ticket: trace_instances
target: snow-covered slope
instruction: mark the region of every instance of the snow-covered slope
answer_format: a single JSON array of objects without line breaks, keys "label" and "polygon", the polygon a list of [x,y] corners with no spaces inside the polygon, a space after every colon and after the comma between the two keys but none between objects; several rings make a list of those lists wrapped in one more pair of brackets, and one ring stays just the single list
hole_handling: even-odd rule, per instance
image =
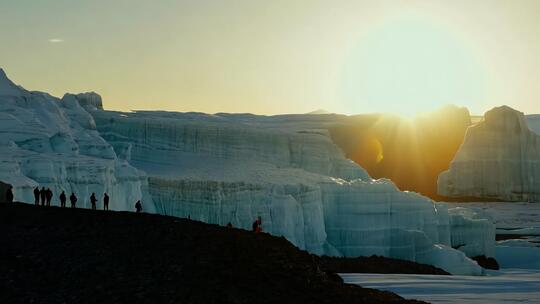
[{"label": "snow-covered slope", "polygon": [[340,115],[288,115],[267,117],[248,114],[218,114],[154,112],[139,112],[127,113],[104,111],[98,94],[66,95],[60,100],[45,94],[22,91],[22,95],[15,94],[11,84],[0,98],[1,116],[0,131],[6,144],[2,146],[0,179],[15,185],[16,199],[32,201],[31,189],[38,183],[52,188],[57,193],[59,189],[73,190],[86,198],[91,190],[99,194],[105,190],[111,193],[117,209],[129,209],[134,200],[142,196],[145,209],[163,214],[184,217],[222,225],[231,222],[234,226],[249,229],[256,216],[262,216],[264,230],[275,235],[282,235],[301,248],[317,254],[356,256],[376,254],[432,264],[458,274],[481,274],[481,268],[465,256],[483,255],[494,256],[494,226],[474,213],[436,203],[415,193],[401,192],[389,180],[372,180],[362,168],[346,158],[331,140],[326,127],[340,119]]},{"label": "snow-covered slope", "polygon": [[0,95],[7,96],[29,96],[27,95],[31,94],[21,87],[15,84],[9,79],[4,71],[0,67]]},{"label": "snow-covered slope", "polygon": [[[134,202],[142,197],[151,199],[145,195],[147,180],[144,174],[124,161],[118,159],[112,147],[97,132],[92,116],[79,105],[79,96],[66,94],[61,100],[44,93],[27,91],[15,85],[7,79],[4,72],[0,69],[0,180],[8,182],[14,186],[15,199],[33,203],[33,187],[51,187],[56,196],[52,199],[57,200],[59,194],[63,189],[68,195],[73,191],[78,195],[78,206],[87,206],[90,194],[95,191],[100,199],[105,190],[114,198],[110,208],[120,210],[131,210]],[[152,203],[147,207],[152,211]],[[94,98],[100,97],[94,93]]]},{"label": "snow-covered slope", "polygon": [[440,195],[455,197],[474,197],[516,201],[540,201],[540,136],[530,130],[522,112],[514,110],[506,106],[502,106],[486,112],[484,120],[468,129],[463,143],[451,164],[449,170],[442,173],[438,180],[438,191]]}]

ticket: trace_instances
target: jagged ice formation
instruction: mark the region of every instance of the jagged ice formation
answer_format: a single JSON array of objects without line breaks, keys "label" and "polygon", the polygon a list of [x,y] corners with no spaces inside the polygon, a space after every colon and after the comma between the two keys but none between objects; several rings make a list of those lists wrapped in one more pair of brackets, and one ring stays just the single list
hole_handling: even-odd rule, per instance
[{"label": "jagged ice formation", "polygon": [[[511,201],[540,201],[540,136],[529,129],[527,122],[523,113],[506,106],[501,106],[486,112],[484,120],[468,129],[465,138],[448,171],[443,172],[438,178],[438,190],[439,194],[452,197],[468,197],[487,198]],[[536,118],[532,116],[527,119],[535,129],[538,125]]]},{"label": "jagged ice formation", "polygon": [[0,179],[14,185],[16,200],[33,201],[31,190],[38,184],[53,188],[56,194],[61,189],[77,192],[85,201],[91,192],[110,192],[112,199],[111,207],[118,210],[131,210],[133,202],[142,197],[145,211],[194,219],[223,225],[230,222],[237,227],[249,229],[256,216],[262,216],[264,230],[275,235],[282,235],[299,247],[317,254],[354,256],[377,254],[432,264],[456,274],[482,274],[481,268],[466,256],[494,255],[494,228],[490,221],[470,210],[437,203],[415,193],[401,192],[388,180],[374,180],[360,167],[344,157],[341,151],[330,139],[326,126],[339,120],[337,115],[290,115],[266,117],[247,114],[218,114],[155,112],[115,112],[103,110],[101,99],[95,92],[78,95],[66,94],[61,100],[43,93],[29,92],[14,85],[4,77],[0,82],[0,130],[3,139],[0,160]]}]

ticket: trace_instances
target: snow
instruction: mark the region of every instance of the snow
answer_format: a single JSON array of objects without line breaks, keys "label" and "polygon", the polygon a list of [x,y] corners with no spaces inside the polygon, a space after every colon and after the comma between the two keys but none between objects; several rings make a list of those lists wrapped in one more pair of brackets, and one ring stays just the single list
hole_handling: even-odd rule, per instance
[{"label": "snow", "polygon": [[494,227],[493,223],[486,214],[480,211],[466,208],[447,205],[451,219],[451,244],[453,248],[458,248],[469,256],[471,257],[483,255],[490,256],[494,255],[493,241],[495,238]]},{"label": "snow", "polygon": [[540,231],[540,203],[512,202],[490,202],[488,203],[454,203],[455,206],[467,206],[469,210],[474,210],[485,214],[485,217],[491,218],[496,226],[496,234],[519,237],[521,239],[513,239],[498,241],[495,248],[495,256],[500,266],[504,268],[540,269]]},{"label": "snow", "polygon": [[[406,298],[423,300],[432,303],[468,303],[472,304],[489,303],[540,303],[540,243],[533,239],[512,239],[497,242],[495,249],[497,260],[502,269],[498,271],[487,270],[486,276],[451,276],[429,275],[375,274],[341,274],[345,282],[353,284],[358,284],[364,287],[380,289],[394,292]],[[477,213],[494,218],[496,226],[517,229],[529,226],[538,226],[540,219],[538,215],[540,204],[530,203],[491,202],[489,203],[456,203],[448,204],[458,208],[465,206]]]},{"label": "snow", "polygon": [[[29,92],[17,86],[7,79],[4,73],[0,71],[0,180],[13,184],[16,201],[34,202],[32,189],[37,186],[49,188],[55,193],[52,204],[58,204],[58,195],[62,190],[68,193],[75,192],[78,197],[78,206],[89,207],[89,196],[94,191],[100,199],[103,192],[108,192],[112,198],[111,209],[122,210],[132,210],[135,201],[142,198],[151,202],[147,192],[147,179],[145,175],[125,161],[118,159],[112,147],[99,135],[92,117],[80,104],[76,96],[67,94],[62,100],[41,92]],[[153,205],[150,203],[146,206],[148,211],[153,211]]]},{"label": "snow", "polygon": [[540,235],[540,227],[527,227],[529,228],[511,229],[497,229],[496,232],[498,234],[520,235]]},{"label": "snow", "polygon": [[511,247],[540,247],[540,244],[536,244],[527,240],[528,239],[508,239],[510,240],[506,240],[498,241],[497,244],[498,247],[502,246]]},{"label": "snow", "polygon": [[463,142],[452,162],[449,169],[439,175],[438,184],[438,193],[445,196],[456,197],[467,197],[490,198],[513,201],[540,201],[540,136],[529,129],[524,114],[506,106],[502,106],[486,112],[484,120],[468,128]]},{"label": "snow", "polygon": [[340,274],[346,283],[357,284],[363,287],[391,291],[396,293],[405,298],[423,300],[434,304],[443,303],[485,304],[509,303],[540,303],[540,270],[506,269],[502,271],[490,271],[487,276],[451,276],[429,275],[381,274]]},{"label": "snow", "polygon": [[0,96],[4,95],[5,96],[24,96],[29,94],[29,92],[28,92],[22,88],[14,84],[7,76],[3,69],[0,68]]},{"label": "snow", "polygon": [[519,229],[531,227],[540,227],[540,203],[516,202],[476,202],[474,203],[449,203],[449,205],[460,207],[464,207],[468,209],[474,210],[477,212],[483,212],[487,216],[492,219],[498,229]]},{"label": "snow", "polygon": [[508,268],[531,269],[540,269],[540,247],[529,246],[531,245],[520,247],[515,244],[511,244],[514,246],[506,246],[501,244],[501,245],[496,246],[496,257],[499,264],[501,268]]},{"label": "snow", "polygon": [[526,116],[526,120],[530,130],[540,135],[540,115],[538,114],[534,114],[536,115],[528,115]]},{"label": "snow", "polygon": [[503,235],[515,235],[528,237],[532,240],[537,238],[529,236],[536,236],[540,235],[540,203],[516,202],[484,202],[480,203],[450,203],[448,204],[457,207],[465,207],[478,213],[482,214],[482,217],[490,219],[496,226],[496,234]]},{"label": "snow", "polygon": [[253,220],[262,215],[265,232],[284,236],[299,248],[318,254],[354,256],[376,254],[434,264],[452,272],[466,274],[482,274],[482,269],[463,253],[452,248],[459,245],[469,255],[494,255],[494,227],[488,220],[479,218],[474,212],[463,212],[432,201],[415,193],[401,192],[388,180],[372,180],[363,169],[346,158],[331,140],[325,127],[329,120],[311,115],[278,116],[270,117],[247,114],[218,114],[155,112],[120,113],[88,108],[101,135],[114,147],[117,154],[148,174],[150,194],[159,213],[224,225],[229,222],[238,227],[249,229]]},{"label": "snow", "polygon": [[105,190],[111,195],[111,209],[132,210],[134,201],[142,198],[145,211],[193,219],[223,225],[230,222],[236,227],[250,229],[252,221],[258,216],[262,217],[264,230],[274,235],[283,236],[300,248],[316,254],[354,256],[375,254],[432,264],[453,273],[479,275],[484,271],[466,255],[494,255],[494,226],[481,213],[433,201],[415,193],[399,191],[390,180],[372,180],[365,170],[345,157],[329,136],[327,127],[343,118],[339,115],[302,115],[260,116],[249,114],[214,114],[149,111],[124,113],[103,110],[102,99],[96,93],[68,94],[59,99],[45,93],[24,91],[9,81],[0,79],[0,133],[3,143],[0,148],[0,180],[13,184],[16,200],[33,202],[32,188],[37,185],[49,187],[57,194],[62,190],[77,192],[81,206],[87,206],[90,193],[94,192],[100,197]]},{"label": "snow", "polygon": [[363,169],[345,157],[332,141],[325,127],[327,120],[310,115],[280,116],[270,117],[247,114],[218,114],[155,112],[140,112],[124,113],[88,108],[101,135],[114,147],[117,154],[148,174],[150,194],[159,213],[224,225],[230,221],[235,227],[250,229],[252,221],[258,216],[263,217],[263,229],[271,234],[284,236],[299,248],[318,254],[354,256],[376,254],[434,264],[452,272],[466,274],[482,274],[482,269],[460,251],[454,250],[452,246],[461,246],[468,255],[494,255],[494,227],[488,220],[477,217],[475,213],[455,210],[414,193],[399,191],[393,183],[387,180],[372,180]]}]

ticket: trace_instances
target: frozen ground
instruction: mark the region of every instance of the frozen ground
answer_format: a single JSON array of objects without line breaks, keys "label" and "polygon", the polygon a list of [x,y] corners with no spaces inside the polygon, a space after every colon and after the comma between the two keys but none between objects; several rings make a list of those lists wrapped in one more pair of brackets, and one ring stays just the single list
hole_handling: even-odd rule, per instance
[{"label": "frozen ground", "polygon": [[[454,206],[459,206],[474,209],[486,214],[491,218],[496,226],[498,235],[511,235],[519,237],[539,246],[540,246],[540,203],[514,202],[485,202],[483,203],[450,203]],[[502,245],[503,241],[498,243]],[[505,244],[509,245],[510,243]]]},{"label": "frozen ground", "polygon": [[483,202],[481,203],[450,203],[454,206],[460,206],[470,208],[477,208],[482,210],[492,218],[498,229],[514,229],[535,227],[540,228],[540,203],[514,202]]},{"label": "frozen ground", "polygon": [[538,235],[529,235],[540,230],[540,203],[524,203],[492,202],[490,203],[460,203],[451,205],[471,208],[484,213],[493,219],[498,229],[496,233],[503,234],[511,239],[497,242],[496,251],[496,257],[502,269],[498,271],[489,271],[486,276],[479,277],[467,276],[400,275],[366,274],[341,274],[346,282],[372,288],[392,291],[406,298],[423,300],[434,303],[540,303],[540,244]]},{"label": "frozen ground", "polygon": [[417,299],[427,301],[431,303],[468,303],[472,304],[487,303],[493,304],[500,303],[540,303],[540,270],[506,269],[501,271],[494,271],[485,276],[449,276],[427,275],[407,275],[397,274],[393,275],[383,274],[342,274],[343,279],[348,283],[361,285],[363,287],[380,289],[394,292],[408,299]]},{"label": "frozen ground", "polygon": [[536,269],[540,269],[540,203],[512,202],[489,202],[487,203],[467,203],[453,204],[473,209],[483,214],[492,219],[497,228],[496,234],[505,239],[497,242],[495,250],[495,256],[502,268]]}]

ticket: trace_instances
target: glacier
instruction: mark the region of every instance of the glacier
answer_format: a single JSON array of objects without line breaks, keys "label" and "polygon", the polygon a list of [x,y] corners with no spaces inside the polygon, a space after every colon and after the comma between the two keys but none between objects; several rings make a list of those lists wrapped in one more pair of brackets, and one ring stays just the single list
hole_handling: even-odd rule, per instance
[{"label": "glacier", "polygon": [[530,122],[533,128],[537,128],[537,118],[533,116],[526,118],[523,113],[506,106],[501,106],[486,112],[483,120],[477,124],[468,128],[463,143],[452,161],[448,170],[440,174],[438,180],[438,194],[450,197],[471,197],[497,199],[505,201],[540,201],[540,135],[530,130],[527,122]]},{"label": "glacier", "polygon": [[[66,94],[61,100],[43,92],[30,92],[12,83],[0,69],[0,180],[10,183],[14,187],[15,199],[27,202],[34,202],[33,189],[37,186],[49,188],[57,195],[62,191],[68,193],[75,192],[78,197],[78,206],[88,207],[90,194],[94,192],[99,195],[106,192],[115,197],[114,208],[120,210],[129,210],[136,199],[143,197],[151,202],[147,188],[147,179],[144,173],[132,166],[127,161],[117,158],[113,148],[101,137],[96,129],[95,122],[91,115],[81,106],[89,96]],[[148,204],[148,211],[155,211],[152,204]]]},{"label": "glacier", "polygon": [[539,114],[536,114],[532,115],[526,115],[525,118],[526,122],[529,127],[529,129],[539,135],[540,135],[540,116]]},{"label": "glacier", "polygon": [[214,114],[155,111],[120,112],[104,110],[101,98],[97,93],[67,94],[60,99],[44,93],[27,91],[11,82],[0,69],[0,129],[2,141],[0,157],[0,180],[13,184],[16,200],[33,202],[32,189],[37,185],[49,187],[57,194],[61,190],[78,193],[82,206],[87,206],[90,192],[100,195],[106,190],[111,196],[111,210],[132,210],[134,201],[142,198],[144,211],[192,219],[222,225],[231,222],[235,227],[249,229],[256,216],[262,216],[264,231],[284,237],[300,248],[319,255],[352,256],[377,254],[435,265],[455,274],[480,275],[484,270],[468,257],[479,255],[494,256],[494,227],[490,220],[475,211],[433,201],[416,193],[400,191],[391,181],[385,179],[373,180],[364,169],[346,158],[330,137],[327,127],[340,122],[340,115],[295,115],[261,116],[249,114]]}]

